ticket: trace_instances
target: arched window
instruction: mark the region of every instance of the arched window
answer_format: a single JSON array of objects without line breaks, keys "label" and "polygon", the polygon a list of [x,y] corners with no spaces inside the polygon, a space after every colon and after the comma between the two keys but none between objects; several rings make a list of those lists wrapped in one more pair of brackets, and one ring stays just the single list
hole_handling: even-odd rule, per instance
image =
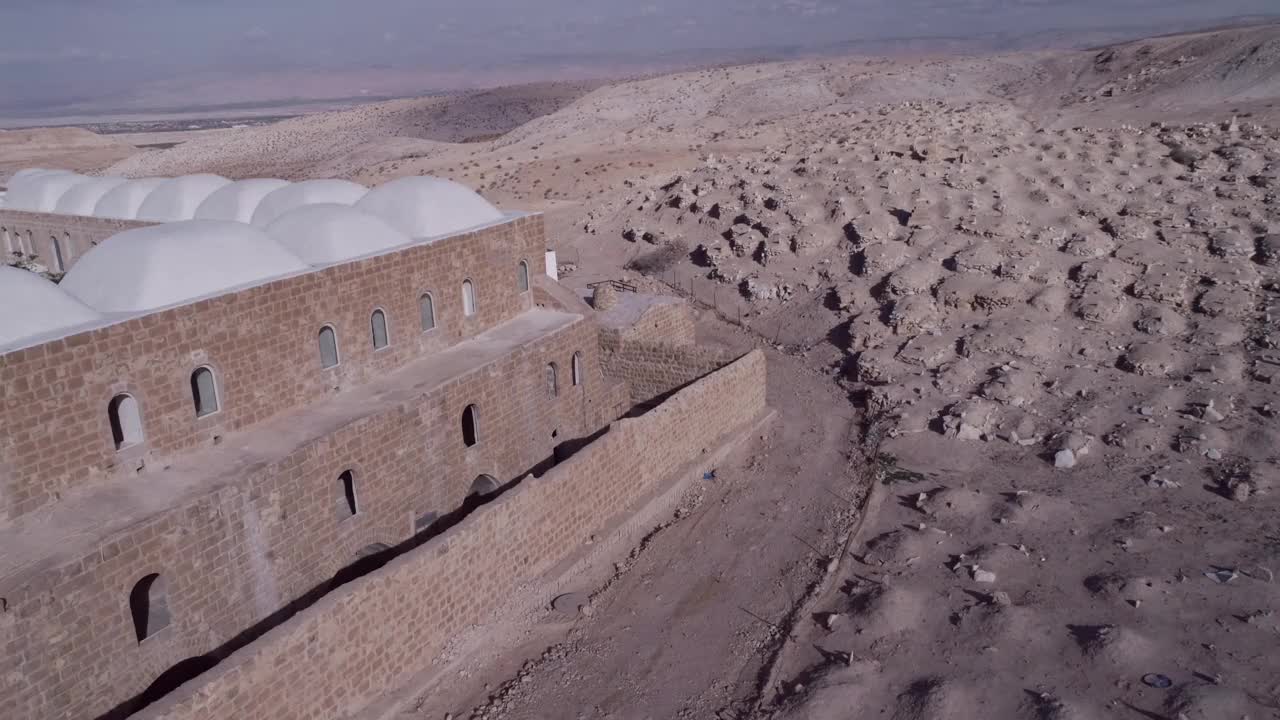
[{"label": "arched window", "polygon": [[475,291],[473,283],[469,278],[462,283],[462,288],[464,315],[471,316],[475,314],[477,308]]},{"label": "arched window", "polygon": [[352,517],[358,513],[358,506],[353,471],[347,469],[339,476],[340,492],[338,507],[340,520]]},{"label": "arched window", "polygon": [[200,367],[193,372],[190,379],[193,399],[197,417],[203,417],[217,412],[219,408],[215,378],[211,369],[207,367]]},{"label": "arched window", "polygon": [[555,363],[549,363],[546,367],[546,378],[549,396],[554,398],[558,396],[558,369]]},{"label": "arched window", "polygon": [[26,236],[26,241],[25,254],[32,255],[36,255],[32,231],[28,230]]},{"label": "arched window", "polygon": [[130,592],[129,603],[137,641],[141,642],[167,626],[171,622],[163,578],[158,574],[150,574],[138,581]]},{"label": "arched window", "polygon": [[143,441],[143,432],[137,403],[134,397],[128,394],[121,394],[114,397],[110,402],[108,408],[109,419],[114,443],[117,450],[138,444]]},{"label": "arched window", "polygon": [[55,236],[51,236],[50,241],[54,267],[52,269],[56,272],[65,272],[65,267],[64,256],[60,240]]},{"label": "arched window", "polygon": [[327,325],[321,328],[318,336],[320,353],[321,364],[322,368],[332,368],[339,364],[339,355],[336,337],[336,332],[332,326]]},{"label": "arched window", "polygon": [[572,365],[571,369],[572,379],[573,386],[578,386],[582,385],[583,379],[583,361],[581,352],[575,352],[572,358]]},{"label": "arched window", "polygon": [[13,249],[12,240],[9,232],[7,228],[0,227],[0,236],[3,239],[5,254],[12,254],[14,250]]},{"label": "arched window", "polygon": [[468,496],[483,496],[491,494],[500,489],[500,486],[496,479],[488,475],[479,475],[474,481],[468,492]]},{"label": "arched window", "polygon": [[464,445],[470,448],[478,443],[478,411],[475,405],[468,405],[464,410],[462,416],[462,429]]},{"label": "arched window", "polygon": [[522,293],[528,291],[530,286],[529,275],[529,266],[527,261],[521,260],[518,265],[517,274],[517,280],[518,290]]},{"label": "arched window", "polygon": [[436,322],[433,299],[430,293],[424,293],[420,299],[420,311],[421,327],[424,332],[435,328]]},{"label": "arched window", "polygon": [[387,324],[385,313],[380,309],[373,311],[371,318],[371,325],[373,345],[375,350],[386,348],[389,344]]}]

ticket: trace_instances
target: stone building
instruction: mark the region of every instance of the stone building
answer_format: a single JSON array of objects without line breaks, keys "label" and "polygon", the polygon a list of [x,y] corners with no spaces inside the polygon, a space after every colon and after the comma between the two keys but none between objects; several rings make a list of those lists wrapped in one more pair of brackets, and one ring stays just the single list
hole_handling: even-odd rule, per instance
[{"label": "stone building", "polygon": [[[689,308],[675,301],[629,295],[600,313],[546,274],[544,226],[540,215],[504,214],[465,187],[435,178],[404,178],[371,190],[347,181],[226,180],[215,176],[128,180],[36,171],[13,177],[0,210],[3,250],[33,256],[62,277],[58,285],[28,271],[0,265],[0,706],[17,718],[204,717],[345,717],[426,663],[419,654],[440,648],[459,627],[498,611],[515,583],[533,582],[606,518],[633,508],[661,479],[737,434],[764,414],[764,361],[695,348]],[[335,663],[292,650],[274,662],[275,680],[242,671],[317,623],[341,623],[345,604],[358,604],[369,627],[332,656],[369,651],[388,659],[408,637],[400,660],[363,664],[319,693],[289,697],[286,674],[321,675]],[[408,583],[394,611],[376,597],[396,582]],[[307,641],[312,651],[338,640],[322,634]],[[373,644],[374,626],[402,633]]]}]

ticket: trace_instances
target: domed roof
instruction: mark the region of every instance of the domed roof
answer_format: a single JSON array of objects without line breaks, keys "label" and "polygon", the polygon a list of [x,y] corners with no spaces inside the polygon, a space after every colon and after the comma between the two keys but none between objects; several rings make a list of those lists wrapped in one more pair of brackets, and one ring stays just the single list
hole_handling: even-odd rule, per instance
[{"label": "domed roof", "polygon": [[85,253],[64,277],[59,287],[98,312],[140,312],[153,310],[261,283],[274,278],[307,270],[307,265],[260,230],[241,223],[207,220],[190,220],[143,227],[116,234]]},{"label": "domed roof", "polygon": [[71,171],[41,168],[24,168],[14,172],[10,178],[11,183],[17,180],[28,177],[45,174],[75,174]]},{"label": "domed roof", "polygon": [[276,179],[247,179],[230,183],[215,191],[204,200],[196,210],[194,219],[227,220],[249,223],[256,209],[263,198],[270,193],[291,184],[287,181]]},{"label": "domed roof", "polygon": [[10,182],[26,177],[30,175],[48,172],[48,170],[43,168],[25,168],[15,171],[10,178]]},{"label": "domed roof", "polygon": [[281,188],[264,197],[255,211],[251,221],[254,226],[265,227],[282,214],[297,207],[310,204],[329,203],[345,205],[352,205],[368,192],[368,187],[349,181],[332,179],[303,181]]},{"label": "domed roof", "polygon": [[487,201],[465,186],[448,180],[432,177],[405,177],[374,188],[355,206],[379,216],[396,228],[414,238],[432,237],[452,233],[501,219],[503,215]]},{"label": "domed roof", "polygon": [[16,268],[0,265],[0,306],[6,310],[0,314],[0,347],[12,346],[26,338],[47,334],[100,320],[101,316],[85,306],[62,290],[55,284],[31,272]]},{"label": "domed roof", "polygon": [[220,176],[207,174],[199,174],[179,177],[168,180],[158,186],[146,199],[138,209],[137,220],[164,222],[186,220],[192,219],[198,206],[215,191],[232,182]]},{"label": "domed roof", "polygon": [[62,171],[27,174],[21,178],[10,182],[6,198],[6,207],[16,210],[35,212],[52,212],[61,196],[73,187],[87,180],[85,176]]},{"label": "domed roof", "polygon": [[135,219],[142,204],[153,191],[167,180],[166,178],[143,178],[126,181],[107,192],[96,204],[93,215],[97,217],[106,218],[131,220]]},{"label": "domed roof", "polygon": [[76,185],[64,193],[58,201],[54,209],[54,213],[71,215],[92,216],[99,200],[109,191],[127,181],[123,178],[117,177],[102,177],[100,178],[90,178]]},{"label": "domed roof", "polygon": [[9,183],[22,179],[42,175],[67,174],[77,174],[72,171],[61,169],[33,168],[25,168],[16,171],[11,175]]},{"label": "domed roof", "polygon": [[378,217],[345,205],[324,203],[302,206],[286,212],[266,227],[267,234],[310,265],[325,265],[379,252],[411,242],[411,238],[395,229]]}]

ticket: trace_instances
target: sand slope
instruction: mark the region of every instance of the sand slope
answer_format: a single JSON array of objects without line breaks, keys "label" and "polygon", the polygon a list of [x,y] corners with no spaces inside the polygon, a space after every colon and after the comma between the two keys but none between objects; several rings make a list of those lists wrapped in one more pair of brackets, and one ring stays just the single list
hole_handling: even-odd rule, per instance
[{"label": "sand slope", "polygon": [[248,128],[210,138],[200,138],[174,148],[146,153],[122,162],[111,171],[132,176],[187,174],[197,172],[213,172],[236,178],[269,175],[295,178],[332,176],[327,162],[353,152],[402,156],[421,154],[438,142],[470,142],[501,134],[560,108],[590,90],[591,83],[545,83],[426,98],[389,101],[337,112],[303,116],[262,127]]},{"label": "sand slope", "polygon": [[36,129],[0,131],[0,178],[4,178],[16,170],[34,166],[66,169],[89,172],[104,168],[136,152],[136,148],[109,136],[103,136],[78,128],[41,128]]}]

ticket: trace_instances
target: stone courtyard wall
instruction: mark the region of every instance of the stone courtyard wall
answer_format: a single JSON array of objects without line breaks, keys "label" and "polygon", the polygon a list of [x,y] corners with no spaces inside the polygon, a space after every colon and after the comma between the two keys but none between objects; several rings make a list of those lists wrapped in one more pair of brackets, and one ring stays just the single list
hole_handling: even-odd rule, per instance
[{"label": "stone courtyard wall", "polygon": [[62,271],[69,269],[77,259],[94,246],[109,237],[125,230],[156,224],[151,222],[113,219],[0,209],[0,261],[13,253],[35,254],[42,265],[52,270],[58,270],[52,241],[56,238],[61,248],[63,263]]},{"label": "stone courtyard wall", "polygon": [[424,669],[458,633],[491,617],[520,586],[534,581],[575,550],[612,515],[626,511],[672,473],[731,436],[765,411],[766,368],[764,354],[754,351],[679,391],[644,416],[616,421],[604,435],[540,477],[530,477],[497,500],[477,510],[464,523],[321,600],[136,716],[146,720],[268,720],[347,717]]}]

